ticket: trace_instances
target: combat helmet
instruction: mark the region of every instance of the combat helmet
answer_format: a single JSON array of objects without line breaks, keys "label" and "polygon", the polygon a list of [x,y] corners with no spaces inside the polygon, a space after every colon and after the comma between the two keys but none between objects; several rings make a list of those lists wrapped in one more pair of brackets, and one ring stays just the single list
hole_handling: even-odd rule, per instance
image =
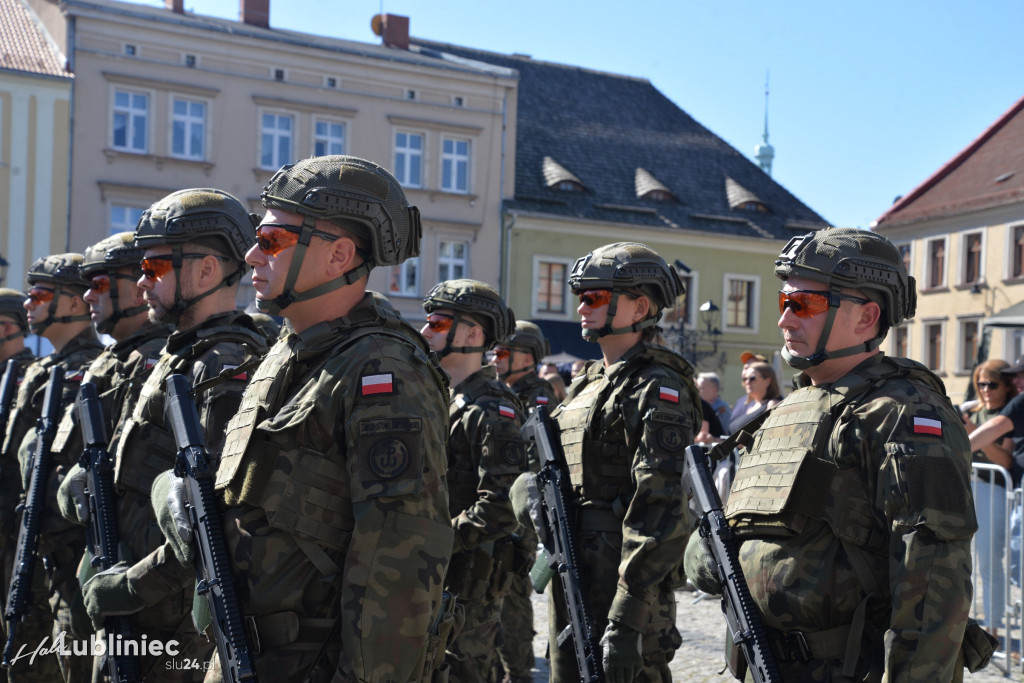
[{"label": "combat helmet", "polygon": [[525,320],[516,320],[513,333],[499,343],[531,353],[535,362],[539,363],[541,359],[550,354],[550,344],[539,327],[535,323]]},{"label": "combat helmet", "polygon": [[[310,299],[360,279],[376,266],[393,266],[419,255],[422,228],[418,209],[408,204],[405,194],[397,180],[389,171],[370,161],[349,155],[331,155],[311,158],[283,166],[270,180],[262,191],[261,200],[265,207],[302,215],[304,220],[282,295],[272,300],[256,300],[260,309],[273,315],[294,302]],[[368,245],[369,251],[359,249],[363,263],[336,280],[305,292],[297,292],[294,288],[305,252],[313,236],[322,234],[315,230],[316,220],[331,221]]]},{"label": "combat helmet", "polygon": [[81,270],[83,256],[78,253],[64,253],[46,256],[36,260],[29,268],[26,274],[26,279],[30,287],[40,283],[49,284],[54,290],[54,295],[48,305],[48,315],[44,321],[30,324],[31,333],[39,335],[53,323],[67,323],[89,321],[91,316],[87,313],[75,316],[55,316],[60,296],[66,294],[82,298],[89,284],[84,280]]},{"label": "combat helmet", "polygon": [[[191,188],[173,192],[149,207],[142,215],[134,233],[134,245],[144,250],[157,246],[168,245],[172,247],[172,264],[176,277],[175,303],[168,311],[166,322],[173,322],[191,305],[221,288],[232,286],[240,280],[246,269],[245,254],[256,241],[255,232],[256,216],[248,212],[238,199],[223,191],[211,188]],[[237,268],[211,289],[188,300],[182,298],[180,271],[184,259],[205,257],[209,254],[184,252],[185,243],[208,247],[216,250],[238,264]]]},{"label": "combat helmet", "polygon": [[[914,316],[916,308],[916,281],[907,272],[902,256],[896,246],[880,234],[855,228],[828,228],[791,239],[775,262],[775,275],[784,282],[792,277],[807,279],[823,283],[829,292],[829,312],[815,352],[807,357],[796,356],[783,347],[782,354],[789,365],[805,370],[830,358],[839,358],[874,349],[881,343],[890,327]],[[878,336],[864,344],[826,352],[825,347],[840,303],[842,288],[859,290],[880,306],[881,314]]]},{"label": "combat helmet", "polygon": [[[454,313],[454,321],[447,335],[445,348],[437,354],[442,357],[452,352],[460,353],[483,352],[491,348],[494,344],[508,336],[515,326],[515,317],[511,309],[507,306],[498,292],[491,286],[481,281],[469,279],[458,279],[441,282],[434,286],[424,299],[423,306],[428,315],[440,309],[451,309]],[[484,346],[468,347],[451,347],[455,331],[461,319],[466,315],[472,316],[475,322],[479,323],[485,334],[485,342]]]},{"label": "combat helmet", "polygon": [[24,292],[9,288],[0,288],[0,315],[13,319],[18,329],[14,332],[0,338],[0,345],[10,340],[27,334],[28,328],[27,313],[23,304],[26,298]]},{"label": "combat helmet", "polygon": [[144,250],[134,244],[134,233],[129,231],[114,234],[85,249],[81,271],[84,279],[89,279],[96,275],[103,274],[111,279],[109,293],[112,309],[108,317],[95,323],[97,331],[109,335],[120,320],[143,313],[148,309],[145,304],[121,310],[119,302],[119,289],[114,281],[122,279],[137,281],[141,274],[140,262]]},{"label": "combat helmet", "polygon": [[[677,274],[658,253],[643,244],[634,242],[618,242],[598,248],[576,261],[568,278],[568,283],[574,294],[595,289],[610,290],[612,294],[605,325],[597,330],[585,329],[582,335],[592,342],[609,334],[624,334],[641,330],[656,325],[663,309],[672,306],[685,289]],[[646,318],[625,328],[613,328],[611,324],[617,309],[618,298],[621,293],[641,292],[651,300],[651,314]]]}]

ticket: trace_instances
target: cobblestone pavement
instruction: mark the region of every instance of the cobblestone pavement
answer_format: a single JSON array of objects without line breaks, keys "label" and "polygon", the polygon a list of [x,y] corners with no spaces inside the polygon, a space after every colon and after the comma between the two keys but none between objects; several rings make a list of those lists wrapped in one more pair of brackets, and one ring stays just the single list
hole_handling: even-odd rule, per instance
[{"label": "cobblestone pavement", "polygon": [[[695,593],[677,592],[677,599],[679,604],[677,626],[683,638],[683,644],[670,664],[673,681],[680,683],[726,683],[734,680],[728,672],[719,673],[724,667],[723,653],[724,643],[724,622],[719,599],[710,597],[695,601]],[[547,641],[547,595],[534,595],[533,600],[536,636],[533,643],[536,660],[534,681],[547,681],[549,672],[544,658]],[[986,669],[975,674],[965,673],[965,681],[972,683],[993,683],[1009,681],[1024,681],[1019,666],[1006,678],[995,660]],[[1000,663],[1005,659],[997,652]]]}]

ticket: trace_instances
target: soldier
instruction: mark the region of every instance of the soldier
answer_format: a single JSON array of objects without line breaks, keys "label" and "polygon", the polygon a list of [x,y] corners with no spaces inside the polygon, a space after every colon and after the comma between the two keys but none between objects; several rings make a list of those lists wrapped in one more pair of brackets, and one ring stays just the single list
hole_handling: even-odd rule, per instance
[{"label": "soldier", "polygon": [[27,315],[23,305],[26,295],[22,292],[8,288],[0,288],[0,368],[5,367],[8,360],[13,359],[22,367],[35,359],[32,353],[24,344],[25,337],[28,331]]},{"label": "soldier", "polygon": [[[83,587],[84,606],[97,629],[108,615],[134,614],[133,635],[163,642],[178,641],[178,654],[145,652],[139,659],[146,682],[202,680],[203,671],[184,670],[181,661],[206,660],[212,647],[197,637],[190,618],[195,576],[191,566],[183,567],[166,548],[150,505],[150,490],[155,476],[173,466],[177,448],[164,414],[164,380],[172,373],[182,373],[196,384],[202,424],[211,447],[219,450],[228,418],[236,411],[248,376],[243,364],[266,351],[266,339],[249,316],[235,309],[238,282],[246,270],[244,254],[255,238],[254,219],[234,197],[219,190],[203,188],[177,191],[156,202],[142,215],[134,235],[134,245],[142,251],[140,286],[151,323],[173,325],[175,329],[132,405],[126,408],[113,440],[118,528],[123,554],[117,566],[92,577]],[[82,524],[80,486],[62,488],[62,510],[72,513]]]},{"label": "soldier", "polygon": [[523,418],[516,395],[498,379],[494,366],[483,365],[483,354],[512,331],[515,318],[496,291],[486,283],[461,278],[436,284],[423,301],[428,320],[420,331],[451,378],[450,429],[448,444],[448,477],[451,525],[455,532],[451,566],[446,579],[446,589],[459,597],[465,608],[465,626],[449,649],[446,661],[450,681],[493,681],[498,647],[502,641],[500,618],[502,599],[516,570],[516,548],[511,535],[518,529],[508,492],[515,478],[527,469],[525,444],[519,432]]},{"label": "soldier", "polygon": [[[247,258],[260,310],[285,317],[290,326],[265,356],[230,423],[215,482],[225,506],[224,523],[252,643],[260,643],[254,666],[261,680],[428,681],[434,666],[428,648],[428,630],[440,610],[442,581],[452,544],[444,479],[446,382],[425,344],[384,298],[366,290],[367,275],[374,266],[394,266],[418,254],[421,226],[417,209],[409,206],[395,177],[374,163],[350,156],[324,156],[281,167],[263,190],[262,201],[267,210]],[[173,525],[164,531],[183,557],[188,557]],[[209,680],[221,680],[219,659]]]},{"label": "soldier", "polygon": [[[520,526],[513,539],[517,554],[515,564],[523,570],[514,574],[509,590],[505,595],[501,611],[501,624],[505,639],[499,650],[500,663],[504,673],[504,680],[513,683],[527,683],[531,681],[534,658],[532,643],[535,632],[533,628],[532,587],[527,573],[535,558],[538,537],[531,528]],[[550,354],[550,347],[540,328],[530,321],[517,320],[512,334],[493,348],[491,362],[495,367],[499,378],[516,393],[524,409],[530,413],[537,404],[553,409],[558,402],[550,382],[540,377],[536,369],[541,359]],[[529,464],[532,471],[540,469],[532,450],[529,454]]]},{"label": "soldier", "polygon": [[[971,451],[965,431],[939,379],[916,361],[885,356],[877,349],[889,329],[915,314],[916,289],[897,248],[880,235],[858,229],[832,228],[791,239],[776,262],[775,273],[784,283],[779,295],[784,360],[799,371],[796,390],[770,411],[740,462],[725,511],[731,528],[743,540],[740,561],[784,679],[807,681],[949,681],[962,679],[961,649],[971,601],[971,538],[977,527],[969,481]],[[703,544],[693,538],[687,548],[686,571],[701,590],[718,589],[709,576]]]},{"label": "soldier", "polygon": [[[681,355],[653,343],[662,309],[673,304],[684,289],[675,271],[655,251],[640,243],[621,242],[598,248],[576,261],[567,282],[580,301],[582,336],[599,344],[603,359],[589,362],[574,381],[565,400],[553,412],[575,495],[576,540],[584,595],[601,638],[603,665],[608,682],[671,680],[668,664],[682,640],[676,628],[676,605],[673,589],[682,583],[678,565],[690,528],[681,480],[684,447],[691,443],[702,421],[700,402],[693,380],[694,369]],[[549,604],[552,682],[578,681],[580,675],[572,649],[555,647],[558,635],[569,623],[561,583],[553,581]]]},{"label": "soldier", "polygon": [[[60,405],[65,406],[72,404],[85,370],[103,349],[91,325],[87,304],[82,297],[88,287],[81,274],[82,254],[66,253],[41,258],[33,263],[26,275],[30,289],[24,305],[30,330],[53,344],[54,352],[28,366],[19,389],[17,401],[9,419],[3,451],[4,481],[10,480],[6,473],[21,471],[22,475],[17,491],[5,490],[5,495],[19,495],[27,487],[35,443],[35,422],[41,415],[46,386],[51,368],[60,364],[66,373]],[[27,651],[34,650],[42,639],[53,637],[54,617],[50,602],[50,587],[74,577],[77,557],[81,554],[84,536],[71,539],[44,536],[40,541],[33,585],[32,606],[19,628],[14,653],[24,644]],[[26,681],[35,680],[46,681],[61,680],[57,656],[47,656],[30,664],[28,658],[18,659],[8,673],[11,680]],[[55,463],[48,477],[45,500],[53,500],[59,484],[67,473],[67,465]],[[14,548],[10,547],[12,555],[5,559],[5,587],[9,585]],[[42,530],[47,531],[59,520],[51,514],[44,518]],[[8,498],[0,504],[5,511],[11,511],[18,500]]]}]

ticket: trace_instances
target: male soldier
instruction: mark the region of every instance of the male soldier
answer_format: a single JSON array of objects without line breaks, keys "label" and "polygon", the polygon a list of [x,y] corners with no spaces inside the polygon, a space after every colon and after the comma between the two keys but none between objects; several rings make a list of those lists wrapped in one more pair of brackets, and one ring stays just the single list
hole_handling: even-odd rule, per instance
[{"label": "male soldier", "polygon": [[[521,571],[515,573],[508,591],[505,595],[501,611],[501,624],[505,639],[499,649],[500,663],[504,671],[504,680],[513,683],[527,683],[532,680],[534,657],[532,643],[535,632],[533,628],[532,585],[528,577],[528,571],[535,557],[537,538],[532,528],[520,526],[514,537],[514,545],[517,553],[515,563]],[[494,347],[491,363],[495,366],[499,378],[516,393],[525,411],[531,412],[535,406],[542,405],[552,410],[558,402],[551,384],[536,373],[537,364],[550,353],[550,347],[540,328],[530,321],[517,320],[512,334]],[[538,471],[539,465],[531,450],[529,461],[531,471]]]},{"label": "male soldier", "polygon": [[[35,420],[41,416],[45,391],[51,368],[60,364],[65,372],[61,406],[72,404],[85,370],[103,349],[91,325],[87,304],[82,297],[88,286],[81,275],[82,254],[66,253],[41,258],[33,263],[26,275],[30,289],[24,305],[30,330],[48,340],[54,348],[53,353],[28,366],[19,389],[17,402],[8,422],[3,454],[4,480],[11,471],[22,473],[18,495],[27,488],[36,439]],[[41,541],[38,550],[31,608],[19,627],[14,653],[24,644],[27,651],[34,650],[41,640],[53,636],[54,616],[50,604],[50,586],[74,576],[75,561],[81,553],[84,537],[73,541],[77,545],[69,555],[60,544]],[[60,680],[58,657],[47,657],[30,664],[28,658],[17,660],[8,674],[12,680]],[[55,462],[47,479],[45,500],[52,500],[68,468]],[[42,530],[47,531],[59,521],[51,514],[44,517]],[[4,500],[2,506],[5,511],[11,510],[17,500]],[[11,571],[12,556],[5,559],[4,571]],[[4,587],[9,586],[9,572],[5,577]]]},{"label": "male soldier", "polygon": [[[220,450],[225,422],[236,411],[248,374],[240,365],[265,351],[266,340],[252,320],[235,306],[238,283],[245,271],[244,254],[255,238],[254,219],[235,197],[219,190],[203,188],[177,191],[156,202],[142,215],[134,235],[134,245],[142,250],[140,286],[152,323],[175,327],[133,406],[126,407],[114,441],[118,529],[124,555],[118,565],[89,579],[83,587],[84,604],[97,629],[107,615],[134,614],[133,637],[178,642],[178,654],[143,655],[139,661],[147,682],[202,680],[203,671],[185,670],[182,661],[206,660],[211,647],[197,637],[190,616],[195,575],[191,567],[183,567],[166,551],[150,505],[150,489],[156,475],[174,466],[176,443],[164,416],[166,376],[181,372],[196,385],[203,429],[212,448]],[[68,486],[61,490],[62,509],[81,519],[80,487]]]},{"label": "male soldier", "polygon": [[[784,360],[800,372],[796,389],[769,413],[740,462],[725,511],[731,527],[744,541],[739,559],[785,681],[950,681],[962,678],[961,648],[971,601],[971,537],[977,529],[969,481],[971,450],[963,427],[948,399],[941,381],[918,362],[884,356],[877,348],[889,329],[915,314],[915,281],[906,272],[899,250],[882,236],[858,229],[832,228],[791,239],[776,262],[775,273],[784,283],[779,296]],[[717,593],[716,580],[709,580],[704,547],[695,534],[687,548],[687,573],[700,589]]]},{"label": "male soldier", "polygon": [[483,365],[483,354],[512,331],[515,318],[496,291],[486,283],[461,278],[436,284],[423,301],[428,320],[420,331],[451,378],[452,389],[449,413],[451,424],[448,445],[448,475],[451,521],[455,534],[451,565],[445,587],[465,605],[465,627],[448,650],[447,663],[450,681],[493,681],[498,647],[502,641],[500,619],[502,598],[515,571],[515,546],[511,536],[518,528],[508,493],[515,478],[527,469],[526,448],[519,432],[522,420],[518,399],[508,387],[498,380],[494,366]]},{"label": "male soldier", "polygon": [[[24,344],[24,339],[28,331],[27,315],[23,303],[27,297],[24,293],[10,288],[0,288],[0,378],[5,370],[8,360],[14,360],[19,383],[26,368],[34,359],[34,355]],[[0,567],[7,567],[14,559],[6,555],[11,540],[16,534],[14,508],[9,503],[16,502],[20,491],[20,478],[16,476],[1,476],[0,481],[0,500],[3,504],[0,508]],[[0,424],[0,446],[3,446],[3,436],[6,431],[6,424]],[[0,590],[7,591],[6,581]],[[0,569],[0,580],[6,577]],[[13,406],[6,406],[7,411],[11,409]]]},{"label": "male soldier", "polygon": [[[215,483],[225,505],[224,524],[253,645],[260,643],[254,666],[261,680],[429,681],[435,662],[426,649],[442,599],[442,582],[452,542],[444,477],[446,380],[422,340],[382,297],[366,290],[368,274],[374,266],[395,266],[418,254],[421,229],[418,209],[409,206],[397,180],[382,167],[354,156],[313,157],[279,169],[261,193],[267,212],[257,231],[257,243],[247,254],[259,309],[288,319],[291,329],[280,337],[261,364],[230,423]],[[184,556],[174,526],[164,531]]]},{"label": "male soldier", "polygon": [[[98,332],[110,335],[115,339],[90,365],[82,381],[92,383],[101,397],[107,435],[112,434],[122,407],[128,402],[129,380],[139,385],[146,371],[158,358],[167,337],[172,331],[171,326],[149,322],[142,291],[136,282],[141,274],[140,263],[142,249],[133,246],[133,232],[123,232],[104,239],[86,250],[81,268],[82,277],[90,283],[83,297],[89,305],[93,322]],[[55,617],[54,637],[63,632],[84,639],[92,629],[86,618],[72,625],[71,605],[83,616],[79,578],[82,583],[92,574],[76,577],[73,571],[78,566],[85,537],[84,530],[76,524],[68,526],[62,516],[77,522],[77,517],[88,517],[86,506],[76,515],[51,510],[54,524],[49,525],[41,541],[51,546],[65,572],[50,585],[54,591]],[[54,462],[66,469],[74,468],[81,475],[65,478],[69,486],[79,486],[79,496],[84,494],[85,474],[77,465],[84,447],[73,402],[67,408],[52,446]],[[77,680],[83,675],[88,678],[90,657],[67,655],[60,658],[66,681]],[[92,566],[87,560],[80,568],[90,570]],[[55,506],[60,497],[54,497],[49,503]]]}]

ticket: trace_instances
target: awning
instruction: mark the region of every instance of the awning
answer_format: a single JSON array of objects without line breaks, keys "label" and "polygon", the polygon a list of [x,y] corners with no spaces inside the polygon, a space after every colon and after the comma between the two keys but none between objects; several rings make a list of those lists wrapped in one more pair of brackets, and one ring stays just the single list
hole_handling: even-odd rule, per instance
[{"label": "awning", "polygon": [[1015,328],[1019,327],[1024,328],[1024,301],[1021,301],[983,320],[983,326],[1006,328]]},{"label": "awning", "polygon": [[595,359],[601,357],[600,346],[596,343],[586,341],[582,338],[580,323],[576,321],[531,320],[540,328],[550,343],[551,355],[565,357],[561,354],[566,354],[574,359]]}]

